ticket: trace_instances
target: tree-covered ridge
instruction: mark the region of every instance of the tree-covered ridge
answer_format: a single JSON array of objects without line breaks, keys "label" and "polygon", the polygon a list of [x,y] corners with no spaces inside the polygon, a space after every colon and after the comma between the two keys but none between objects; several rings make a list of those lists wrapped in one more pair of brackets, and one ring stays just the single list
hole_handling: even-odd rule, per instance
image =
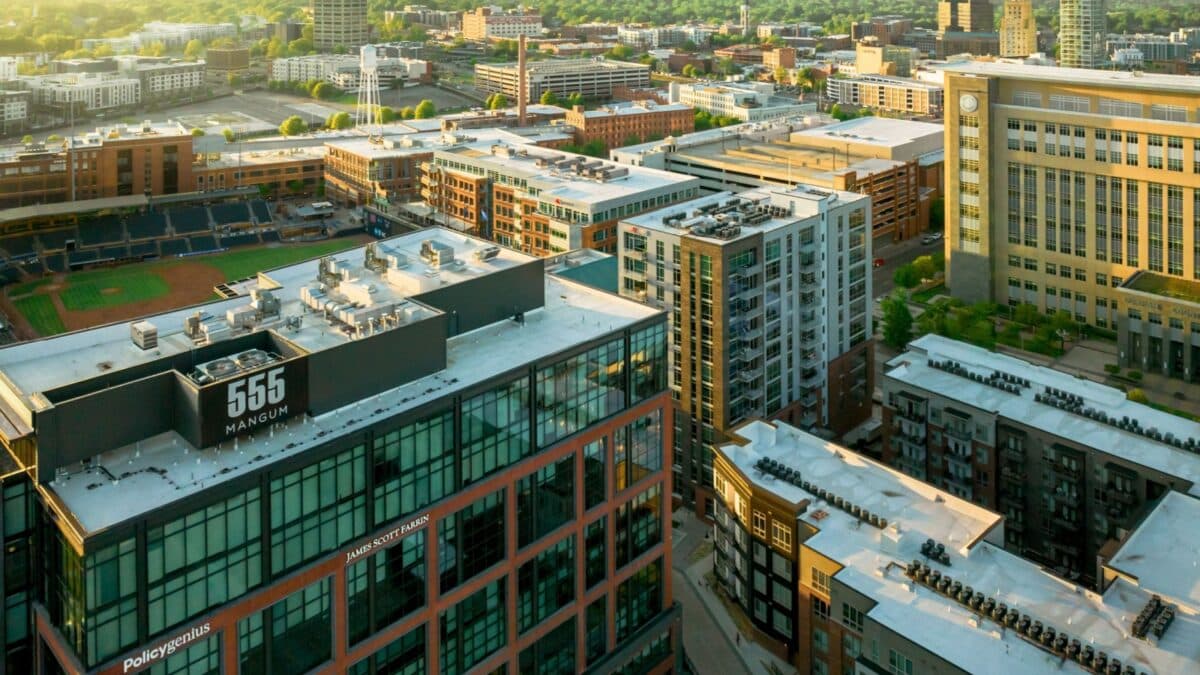
[{"label": "tree-covered ridge", "polygon": [[[122,37],[152,21],[237,23],[240,15],[258,15],[272,21],[304,17],[309,0],[162,0],[153,3],[131,0],[40,0],[36,2],[0,2],[0,54],[42,50],[57,54],[76,48],[79,38]],[[675,0],[666,3],[647,0],[545,0],[530,4],[543,14],[550,25],[583,23],[591,21],[669,23],[696,21],[717,23],[736,20],[741,0]],[[918,26],[933,27],[936,21],[935,0],[810,0],[800,3],[777,0],[754,0],[752,14],[755,22],[807,21],[823,25],[829,33],[847,33],[852,22],[874,15],[895,14],[911,17]],[[1183,26],[1200,26],[1200,3],[1195,0],[1158,0],[1152,4],[1136,0],[1109,0],[1109,32],[1168,32]],[[1057,28],[1057,0],[1034,0],[1040,29]],[[399,0],[370,0],[370,21],[383,30],[382,11],[404,6]],[[426,3],[441,9],[469,9],[481,4],[478,0],[445,0]],[[999,14],[1001,1],[994,3]]]}]

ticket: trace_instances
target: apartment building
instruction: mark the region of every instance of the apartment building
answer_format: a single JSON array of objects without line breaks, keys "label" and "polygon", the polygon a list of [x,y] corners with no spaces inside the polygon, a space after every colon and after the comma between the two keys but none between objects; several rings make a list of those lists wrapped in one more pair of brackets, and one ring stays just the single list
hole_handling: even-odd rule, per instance
[{"label": "apartment building", "polygon": [[872,108],[883,111],[906,113],[936,117],[941,117],[944,105],[944,92],[941,86],[912,79],[879,75],[863,75],[846,79],[827,78],[826,83],[826,95],[834,102]]},{"label": "apartment building", "polygon": [[1200,604],[1191,531],[1200,509],[1196,496],[1167,492],[1140,525],[1096,563],[1104,582],[1094,592],[1004,550],[1003,541],[1011,520],[785,424],[754,421],[737,430],[734,441],[717,449],[716,475],[720,497],[715,528],[717,580],[753,628],[753,636],[804,673],[989,674],[1184,673],[1200,669],[1200,630],[1187,620]]},{"label": "apartment building", "polygon": [[1003,7],[1003,13],[1000,29],[1000,57],[1021,58],[1026,57],[1039,51],[1037,41],[1038,34],[1031,0],[1005,0]]},{"label": "apartment building", "polygon": [[0,89],[0,132],[6,134],[24,130],[29,122],[29,108],[30,92],[21,90]]},{"label": "apartment building", "polygon": [[1098,584],[1095,558],[1134,527],[1147,510],[1169,490],[1200,494],[1200,424],[1127,400],[1123,391],[932,334],[911,342],[907,351],[886,364],[883,377],[883,462],[946,491],[1006,515],[1005,548],[1090,587]]},{"label": "apartment building", "polygon": [[816,105],[801,103],[793,97],[776,96],[774,84],[757,82],[702,82],[688,83],[672,81],[669,86],[669,102],[680,103],[709,113],[715,116],[728,116],[747,122],[755,122],[816,111]]},{"label": "apartment building", "polygon": [[1105,39],[1104,51],[1106,55],[1111,55],[1121,50],[1137,50],[1141,55],[1144,62],[1156,63],[1177,62],[1185,63],[1191,60],[1193,49],[1186,41],[1178,41],[1167,35],[1139,34],[1127,34],[1125,35],[1108,35]]},{"label": "apartment building", "polygon": [[250,65],[250,55],[248,47],[232,47],[224,48],[208,47],[205,52],[205,61],[208,70],[220,73],[237,73],[247,70]]},{"label": "apartment building", "polygon": [[566,113],[565,122],[574,129],[576,144],[582,144],[598,139],[609,148],[616,148],[627,144],[633,139],[637,144],[649,139],[676,136],[694,131],[695,122],[694,109],[683,104],[657,104],[651,100],[627,104],[614,104],[588,110],[579,105]]},{"label": "apartment building", "polygon": [[177,60],[166,60],[159,62],[140,62],[135,59],[127,59],[118,56],[119,72],[138,79],[141,83],[140,92],[142,100],[148,100],[176,97],[182,95],[201,93],[205,86],[207,67],[205,60],[199,60],[194,62]]},{"label": "apartment building", "polygon": [[470,130],[468,135],[450,135],[433,150],[432,158],[421,166],[421,194],[425,202],[454,225],[529,254],[544,257],[581,248],[591,248],[614,254],[618,249],[618,220],[698,196],[698,179],[655,169],[621,166],[614,163],[532,145],[501,130]]},{"label": "apartment building", "polygon": [[340,47],[352,52],[370,41],[370,26],[367,20],[367,0],[312,0],[313,34],[313,45],[320,52],[331,52]]},{"label": "apartment building", "polygon": [[938,31],[943,32],[959,32],[982,33],[992,32],[994,27],[994,11],[989,0],[938,0]]},{"label": "apartment building", "polygon": [[880,43],[876,38],[872,37],[859,42],[856,46],[855,70],[858,75],[882,75],[909,78],[921,56],[916,48]]},{"label": "apartment building", "polygon": [[145,23],[143,29],[130,34],[128,39],[132,42],[132,46],[136,49],[159,43],[168,49],[184,48],[193,38],[206,43],[216,39],[226,37],[237,38],[237,27],[231,23],[210,24],[196,23],[155,22]]},{"label": "apartment building", "polygon": [[7,551],[24,550],[28,566],[6,566],[7,636],[24,631],[23,650],[5,652],[17,672],[102,674],[197,668],[234,672],[560,672],[673,670],[680,636],[669,573],[670,428],[663,313],[543,272],[542,261],[457,233],[434,228],[260,274],[240,288],[249,294],[187,308],[0,350],[5,385],[3,442],[6,448]]},{"label": "apartment building", "polygon": [[792,69],[796,67],[796,49],[788,47],[782,47],[763,51],[761,63],[764,67],[773,72],[776,68]]},{"label": "apartment building", "polygon": [[[271,61],[270,79],[285,82],[307,82],[313,80],[326,80],[343,92],[356,92],[360,86],[361,70],[359,56],[347,54],[319,54],[305,56],[281,58]],[[380,88],[395,88],[411,82],[428,82],[432,75],[432,64],[427,61],[407,58],[391,57],[380,54],[376,63]],[[384,52],[382,47],[377,51]]]},{"label": "apartment building", "polygon": [[[543,93],[550,91],[560,96],[578,93],[589,99],[607,100],[612,97],[614,89],[646,89],[650,88],[649,65],[612,60],[597,56],[588,58],[539,61],[530,62],[525,66],[528,101],[538,101]],[[487,93],[502,93],[512,102],[518,102],[520,74],[516,63],[498,64],[479,63],[474,66],[475,87]]]},{"label": "apartment building", "polygon": [[384,10],[384,16],[385,22],[404,22],[420,24],[424,26],[446,30],[459,30],[462,22],[462,12],[456,11],[436,10],[424,5],[406,5],[400,10]]},{"label": "apartment building", "polygon": [[385,137],[381,140],[364,137],[357,137],[327,141],[324,164],[325,193],[329,200],[349,207],[372,206],[386,208],[419,199],[420,187],[420,165],[431,157],[433,145],[436,141],[437,134],[414,134],[410,136]]},{"label": "apartment building", "polygon": [[1059,0],[1059,65],[1069,68],[1101,68],[1107,59],[1104,50],[1104,37],[1107,33],[1107,14],[1104,0]]},{"label": "apartment building", "polygon": [[0,58],[0,82],[14,80],[17,78],[18,70],[18,58],[6,56]]},{"label": "apartment building", "polygon": [[501,12],[492,7],[478,7],[474,11],[464,12],[461,19],[463,36],[467,40],[486,41],[496,39],[516,39],[523,35],[530,37],[540,36],[543,31],[543,21],[541,15],[521,11]]},{"label": "apartment building", "polygon": [[863,21],[854,21],[851,25],[851,39],[856,43],[867,37],[874,37],[882,44],[898,44],[902,36],[913,29],[913,19],[900,15],[884,15],[871,17]]},{"label": "apartment building", "polygon": [[31,92],[31,102],[35,107],[64,115],[73,110],[77,113],[105,111],[123,108],[133,108],[142,101],[141,82],[137,77],[112,73],[79,73],[75,74],[28,76],[19,78],[22,86]]},{"label": "apartment building", "polygon": [[193,139],[190,130],[177,123],[163,124],[144,123],[140,125],[120,125],[99,128],[94,132],[71,137],[56,145],[15,146],[0,150],[0,209],[70,201],[143,194],[162,195],[189,191],[192,185]]},{"label": "apartment building", "polygon": [[871,209],[869,198],[851,193],[801,188],[766,188],[738,194],[720,193],[620,221],[620,294],[670,312],[671,384],[676,403],[675,488],[702,518],[713,513],[713,448],[726,440],[726,432],[748,418],[779,418],[804,427],[846,431],[870,417],[874,357],[870,309]]},{"label": "apartment building", "polygon": [[[1188,284],[1200,277],[1200,261],[1192,253],[1200,210],[1200,126],[1192,77],[997,64],[956,64],[946,68],[947,98],[957,106],[946,127],[947,197],[947,280],[956,297],[1014,305],[1028,303],[1046,312],[1067,311],[1079,322],[1106,329],[1143,333],[1142,321],[1160,346],[1134,353],[1123,343],[1120,363],[1191,380],[1199,376],[1195,367],[1184,371],[1184,358],[1192,361],[1191,339],[1200,329],[1189,316],[1197,301]],[[1125,286],[1141,271],[1135,288]],[[1181,293],[1166,291],[1177,284]]]},{"label": "apartment building", "polygon": [[192,168],[195,190],[199,192],[223,191],[231,188],[252,187],[267,191],[267,195],[276,199],[289,196],[315,195],[324,181],[326,146],[292,148],[283,150],[256,150],[200,155]]},{"label": "apartment building", "polygon": [[943,130],[941,125],[871,116],[832,124],[821,118],[785,118],[767,123],[699,132],[663,141],[612,150],[612,159],[624,164],[657,168],[698,177],[705,192],[727,190],[740,191],[765,186],[789,186],[801,184],[827,189],[857,192],[872,198],[872,236],[900,240],[916,236],[927,228],[929,203],[941,195]]}]

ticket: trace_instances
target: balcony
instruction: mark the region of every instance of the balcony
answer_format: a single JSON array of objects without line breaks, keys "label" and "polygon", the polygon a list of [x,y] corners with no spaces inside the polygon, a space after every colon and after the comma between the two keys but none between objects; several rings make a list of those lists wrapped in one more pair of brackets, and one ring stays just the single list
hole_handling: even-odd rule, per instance
[{"label": "balcony", "polygon": [[923,460],[918,460],[901,454],[896,456],[894,461],[896,469],[907,475],[923,478],[925,475],[925,464]]},{"label": "balcony", "polygon": [[1021,463],[1025,462],[1025,455],[1024,450],[1013,448],[1006,444],[1000,447],[1000,456],[1002,459]]},{"label": "balcony", "polygon": [[1053,457],[1048,456],[1043,458],[1050,466],[1051,470],[1058,476],[1067,478],[1077,482],[1082,477],[1082,469],[1076,465],[1074,466],[1064,464],[1060,461],[1055,460]]},{"label": "balcony", "polygon": [[971,495],[973,488],[973,486],[970,478],[951,474],[947,474],[943,477],[945,482],[949,486],[955,487],[967,495]]},{"label": "balcony", "polygon": [[1111,500],[1118,503],[1126,505],[1132,505],[1136,503],[1138,499],[1136,492],[1116,489],[1113,485],[1108,486],[1108,495]]},{"label": "balcony", "polygon": [[1015,519],[1006,519],[1005,524],[1006,530],[1021,533],[1022,533],[1026,530],[1024,521]]},{"label": "balcony", "polygon": [[1051,515],[1051,520],[1056,527],[1060,530],[1059,535],[1064,530],[1073,533],[1077,533],[1081,525],[1078,518],[1070,518],[1055,510]]},{"label": "balcony", "polygon": [[949,437],[965,442],[969,444],[972,439],[972,433],[964,426],[960,426],[950,423],[944,429],[944,433]]},{"label": "balcony", "polygon": [[970,459],[961,456],[952,452],[944,455],[947,463],[950,467],[969,474],[973,470],[973,465]]},{"label": "balcony", "polygon": [[1008,465],[1001,466],[1001,479],[1016,484],[1023,484],[1027,479],[1027,473],[1022,469],[1012,467]]},{"label": "balcony", "polygon": [[810,387],[815,386],[820,383],[820,371],[815,368],[806,368],[801,370],[800,377],[800,387]]},{"label": "balcony", "polygon": [[807,290],[817,285],[818,281],[817,275],[814,273],[802,273],[799,277],[799,285],[801,290]]}]

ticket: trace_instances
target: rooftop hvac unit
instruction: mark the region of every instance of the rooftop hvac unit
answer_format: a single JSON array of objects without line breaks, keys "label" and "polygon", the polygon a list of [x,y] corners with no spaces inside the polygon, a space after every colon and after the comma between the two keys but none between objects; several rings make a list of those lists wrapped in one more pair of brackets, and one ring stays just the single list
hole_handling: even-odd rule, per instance
[{"label": "rooftop hvac unit", "polygon": [[234,358],[239,366],[244,369],[252,369],[269,363],[274,360],[268,353],[260,349],[253,349],[237,354]]},{"label": "rooftop hvac unit", "polygon": [[492,260],[498,256],[500,252],[500,248],[497,246],[487,246],[475,251],[475,256],[477,260],[482,261]]},{"label": "rooftop hvac unit", "polygon": [[422,241],[420,253],[421,257],[430,265],[436,267],[440,267],[448,264],[454,260],[454,249],[450,246],[432,239]]},{"label": "rooftop hvac unit", "polygon": [[143,350],[148,350],[156,348],[158,343],[158,334],[157,327],[152,323],[148,321],[139,321],[130,325],[132,342],[138,347]]},{"label": "rooftop hvac unit", "polygon": [[237,364],[233,360],[226,358],[221,358],[202,365],[200,369],[207,375],[214,379],[219,379],[231,376],[239,371]]}]

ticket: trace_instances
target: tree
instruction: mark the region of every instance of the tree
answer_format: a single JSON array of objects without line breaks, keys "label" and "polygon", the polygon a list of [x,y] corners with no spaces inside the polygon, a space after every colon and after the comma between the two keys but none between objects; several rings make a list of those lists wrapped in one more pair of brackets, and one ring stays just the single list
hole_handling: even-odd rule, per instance
[{"label": "tree", "polygon": [[509,102],[506,96],[501,93],[494,93],[485,100],[485,107],[490,110],[498,110],[506,108],[509,106]]},{"label": "tree", "polygon": [[28,145],[34,143],[34,137],[28,134],[23,136],[21,141],[23,145]]},{"label": "tree", "polygon": [[230,128],[226,128],[221,132],[227,143],[233,143],[236,138],[235,132]]},{"label": "tree", "polygon": [[409,106],[405,106],[400,111],[400,115],[401,119],[406,120],[413,119],[414,115],[414,109]]},{"label": "tree", "polygon": [[378,112],[378,116],[381,123],[390,123],[394,121],[398,118],[398,114],[393,108],[386,106],[381,106]]},{"label": "tree", "polygon": [[913,262],[912,265],[917,276],[920,280],[931,279],[936,276],[937,270],[931,256],[925,255],[917,257]]},{"label": "tree", "polygon": [[413,115],[414,119],[428,119],[436,116],[436,108],[433,102],[429,99],[425,99],[420,101],[413,111]]},{"label": "tree", "polygon": [[226,77],[228,85],[235,88],[241,85],[241,77],[237,73],[229,72]]},{"label": "tree", "polygon": [[303,119],[297,115],[293,115],[284,120],[279,129],[280,133],[285,136],[293,136],[305,133],[308,129],[307,125]]},{"label": "tree", "polygon": [[627,136],[622,143],[622,147],[630,146],[639,144],[643,142],[641,137],[635,133]]},{"label": "tree", "polygon": [[288,48],[279,38],[273,36],[268,43],[265,50],[265,54],[268,59],[274,59],[279,58],[285,55]]},{"label": "tree", "polygon": [[46,142],[51,143],[60,142],[64,139],[61,135],[55,134],[51,134],[46,138]]},{"label": "tree", "polygon": [[339,90],[330,83],[322,81],[317,83],[311,90],[311,96],[316,99],[321,100],[329,100],[335,97],[339,94]]},{"label": "tree", "polygon": [[778,84],[783,84],[785,85],[790,83],[790,79],[788,70],[781,66],[775,68],[773,74],[774,81]]},{"label": "tree", "polygon": [[912,288],[919,285],[921,278],[911,263],[903,265],[896,269],[893,276],[893,280],[896,285],[903,288]]},{"label": "tree", "polygon": [[301,56],[313,53],[315,51],[313,42],[311,38],[302,38],[289,42],[287,46],[287,56],[292,57],[297,56]]},{"label": "tree", "polygon": [[1036,306],[1028,303],[1022,303],[1013,310],[1013,320],[1020,323],[1032,326],[1037,326],[1042,324],[1045,319]]},{"label": "tree", "polygon": [[550,90],[545,90],[542,94],[539,100],[540,103],[544,105],[560,105],[560,102],[556,94]]},{"label": "tree", "polygon": [[704,110],[697,110],[694,115],[694,127],[696,131],[701,131],[711,129],[713,126],[713,120],[711,114]]},{"label": "tree", "polygon": [[906,296],[902,293],[898,293],[883,300],[881,304],[883,327],[883,339],[886,344],[894,349],[902,349],[912,337],[913,318],[909,309]]},{"label": "tree", "polygon": [[1138,388],[1133,388],[1128,391],[1126,395],[1127,399],[1130,401],[1144,404],[1149,402],[1148,398],[1142,389]]},{"label": "tree", "polygon": [[161,56],[165,54],[166,50],[165,45],[161,42],[154,42],[140,48],[137,53],[142,56]]},{"label": "tree", "polygon": [[617,44],[607,52],[606,56],[609,58],[619,60],[625,60],[629,58],[633,55],[633,50],[629,46],[622,44]]},{"label": "tree", "polygon": [[204,44],[198,39],[191,39],[186,45],[184,49],[184,57],[190,60],[197,60],[204,52]]},{"label": "tree", "polygon": [[572,92],[567,98],[566,103],[568,107],[581,106],[584,104],[584,98],[580,92]]},{"label": "tree", "polygon": [[206,135],[205,130],[198,128],[193,128],[191,131],[191,135],[195,138],[201,137]]},{"label": "tree", "polygon": [[685,64],[681,70],[681,74],[686,77],[695,78],[699,75],[696,68],[693,64]]},{"label": "tree", "polygon": [[330,115],[326,122],[326,127],[330,129],[339,130],[344,130],[352,128],[355,126],[354,120],[350,117],[349,113],[342,111]]}]

